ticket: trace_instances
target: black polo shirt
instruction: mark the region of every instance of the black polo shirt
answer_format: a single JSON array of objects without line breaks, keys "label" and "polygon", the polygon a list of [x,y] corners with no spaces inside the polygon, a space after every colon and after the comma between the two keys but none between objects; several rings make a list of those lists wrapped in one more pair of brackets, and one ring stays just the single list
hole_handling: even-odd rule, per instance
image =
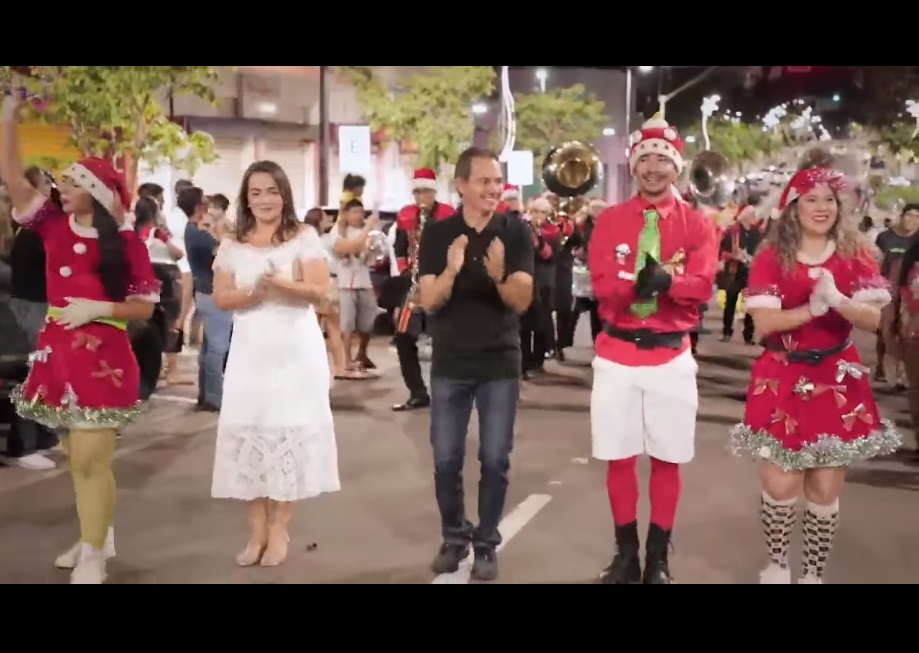
[{"label": "black polo shirt", "polygon": [[534,252],[531,231],[522,220],[503,215],[495,215],[481,234],[467,225],[461,213],[449,218],[427,224],[422,234],[419,257],[419,276],[440,275],[446,270],[448,248],[460,235],[466,235],[469,241],[464,264],[454,283],[449,301],[428,318],[428,330],[432,338],[432,376],[453,379],[484,381],[518,377],[520,372],[519,316],[502,301],[495,284],[487,274],[483,263],[486,250],[494,238],[500,238],[504,245],[506,270],[508,275],[523,271],[532,277],[534,269]]}]

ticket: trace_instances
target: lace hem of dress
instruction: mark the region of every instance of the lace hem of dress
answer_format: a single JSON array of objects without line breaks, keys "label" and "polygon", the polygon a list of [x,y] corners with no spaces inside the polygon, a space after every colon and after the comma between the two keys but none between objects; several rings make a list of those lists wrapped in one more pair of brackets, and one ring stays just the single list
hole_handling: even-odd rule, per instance
[{"label": "lace hem of dress", "polygon": [[312,498],[327,493],[340,491],[340,485],[333,423],[311,424],[303,426],[280,427],[226,425],[218,426],[218,433],[212,489],[212,497],[248,501],[259,499],[289,502]]},{"label": "lace hem of dress", "polygon": [[140,402],[131,408],[103,408],[81,407],[71,403],[60,406],[55,406],[44,402],[38,397],[29,399],[24,396],[24,385],[19,385],[11,392],[10,396],[18,415],[25,419],[32,420],[52,429],[63,428],[96,428],[100,429],[121,427],[133,420],[140,412]]},{"label": "lace hem of dress", "polygon": [[799,451],[786,450],[781,443],[766,431],[755,431],[742,422],[731,430],[729,448],[736,457],[751,457],[755,460],[766,460],[786,471],[800,471],[819,468],[845,468],[866,460],[895,453],[902,444],[902,436],[889,420],[881,420],[880,428],[863,437],[847,441],[836,435],[828,434],[820,435],[816,441],[807,444]]}]

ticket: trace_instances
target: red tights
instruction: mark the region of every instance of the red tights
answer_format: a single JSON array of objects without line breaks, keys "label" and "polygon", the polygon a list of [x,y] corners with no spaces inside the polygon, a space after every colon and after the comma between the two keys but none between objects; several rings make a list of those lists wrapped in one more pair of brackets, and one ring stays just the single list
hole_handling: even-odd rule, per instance
[{"label": "red tights", "polygon": [[[674,523],[681,490],[680,465],[652,458],[649,487],[651,510],[651,523],[667,531],[672,530]],[[617,526],[623,526],[637,522],[639,494],[637,467],[637,457],[610,462],[608,466],[607,488],[614,521]]]}]

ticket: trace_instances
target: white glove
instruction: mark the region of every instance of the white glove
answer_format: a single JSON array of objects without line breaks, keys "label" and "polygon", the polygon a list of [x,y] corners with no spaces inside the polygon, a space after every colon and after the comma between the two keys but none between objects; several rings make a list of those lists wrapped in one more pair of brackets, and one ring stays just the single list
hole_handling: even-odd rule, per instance
[{"label": "white glove", "polygon": [[827,314],[829,310],[829,307],[820,295],[819,289],[815,288],[812,292],[809,302],[809,309],[811,314],[815,317],[820,317]]},{"label": "white glove", "polygon": [[98,319],[111,317],[113,312],[113,303],[107,302],[77,298],[67,298],[68,305],[58,311],[54,320],[69,330],[86,325]]},{"label": "white glove", "polygon": [[821,298],[829,307],[834,309],[838,308],[848,300],[844,294],[838,290],[832,273],[824,269],[820,268],[821,272],[814,290],[819,293]]}]

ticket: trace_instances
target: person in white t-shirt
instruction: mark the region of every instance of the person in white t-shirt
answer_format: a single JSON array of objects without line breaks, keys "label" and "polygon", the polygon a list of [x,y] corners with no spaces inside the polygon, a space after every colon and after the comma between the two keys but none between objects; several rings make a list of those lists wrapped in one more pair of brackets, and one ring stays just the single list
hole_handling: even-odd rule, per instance
[{"label": "person in white t-shirt", "polygon": [[[360,200],[352,200],[343,205],[337,224],[331,231],[333,252],[337,258],[337,277],[340,296],[340,317],[348,369],[352,371],[364,371],[376,367],[366,354],[379,309],[373,288],[367,257],[368,239],[370,232],[381,229],[377,215],[365,219],[366,212]],[[356,355],[353,346],[356,339],[358,345]]]},{"label": "person in white t-shirt", "polygon": [[[184,255],[177,263],[181,274],[182,294],[182,309],[175,329],[179,332],[180,342],[184,343],[184,330],[193,309],[194,299],[193,281],[187,255]],[[186,252],[185,241],[185,233],[188,223],[188,216],[177,206],[166,215],[166,227],[172,239],[172,243],[184,253]],[[190,180],[183,179],[176,182],[174,189],[176,199],[182,191],[195,187]],[[196,329],[192,327],[192,334]]]},{"label": "person in white t-shirt", "polygon": [[348,370],[340,321],[340,296],[337,277],[338,260],[334,253],[334,237],[331,217],[319,207],[308,210],[304,222],[318,231],[328,261],[330,273],[330,283],[325,298],[316,308],[317,315],[326,324],[327,344],[332,360],[334,380],[363,380],[368,376],[358,370]]}]

